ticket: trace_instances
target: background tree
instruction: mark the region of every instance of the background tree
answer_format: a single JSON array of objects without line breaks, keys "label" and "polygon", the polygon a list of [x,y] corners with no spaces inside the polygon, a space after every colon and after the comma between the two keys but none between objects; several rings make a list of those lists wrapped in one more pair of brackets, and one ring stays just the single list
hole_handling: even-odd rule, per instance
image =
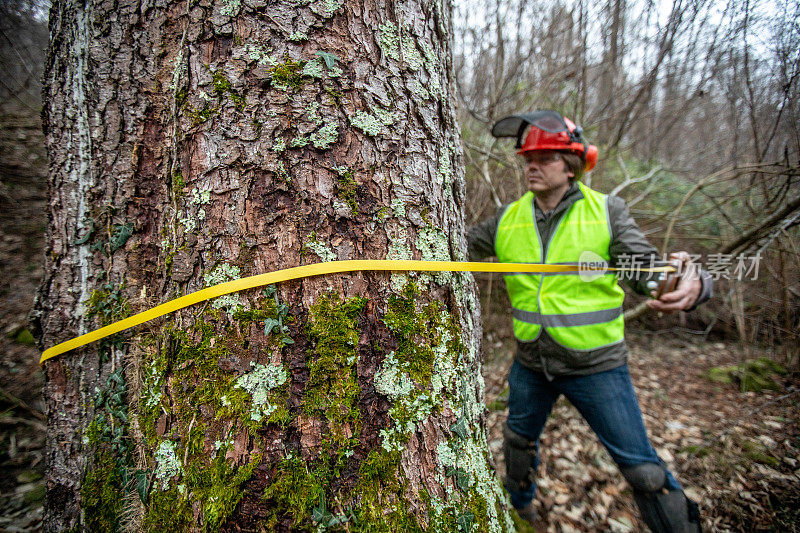
[{"label": "background tree", "polygon": [[[237,277],[313,262],[357,258],[465,259],[461,148],[451,95],[450,12],[446,2],[296,1],[277,4],[254,0],[155,2],[55,1],[50,14],[51,43],[46,66],[44,123],[51,166],[47,266],[38,310],[43,346],[53,344],[203,286]],[[500,530],[509,526],[500,489],[491,470],[485,435],[474,286],[470,276],[361,273],[303,280],[223,298],[167,317],[144,329],[60,357],[45,364],[48,422],[46,528],[51,529],[195,529],[365,527],[376,530]]]}]

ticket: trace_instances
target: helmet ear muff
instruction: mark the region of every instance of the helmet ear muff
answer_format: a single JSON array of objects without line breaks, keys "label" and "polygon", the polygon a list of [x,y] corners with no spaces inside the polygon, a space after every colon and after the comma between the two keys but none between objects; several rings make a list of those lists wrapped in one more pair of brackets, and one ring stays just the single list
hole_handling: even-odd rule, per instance
[{"label": "helmet ear muff", "polygon": [[572,130],[568,129],[569,138],[571,142],[580,143],[586,145],[582,135],[583,132],[581,126],[575,126]]},{"label": "helmet ear muff", "polygon": [[596,166],[598,159],[599,154],[598,149],[595,145],[588,145],[585,149],[584,155],[585,163],[585,172],[589,172]]}]

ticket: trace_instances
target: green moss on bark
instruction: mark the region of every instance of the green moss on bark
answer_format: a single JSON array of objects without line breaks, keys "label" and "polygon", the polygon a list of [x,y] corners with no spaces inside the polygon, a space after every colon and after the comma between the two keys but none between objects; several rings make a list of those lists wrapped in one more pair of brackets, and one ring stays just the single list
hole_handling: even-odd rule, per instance
[{"label": "green moss on bark", "polygon": [[213,90],[216,95],[220,97],[224,97],[227,96],[234,104],[238,111],[242,111],[245,105],[245,101],[244,97],[235,91],[227,78],[219,71],[212,71],[212,78]]},{"label": "green moss on bark", "polygon": [[353,215],[358,214],[359,208],[357,197],[357,192],[358,186],[353,176],[353,170],[346,168],[337,168],[336,191],[337,197],[346,203]]},{"label": "green moss on bark", "polygon": [[273,468],[272,481],[265,491],[263,497],[270,514],[261,525],[268,530],[274,530],[282,517],[292,517],[292,531],[337,530],[347,523],[347,530],[378,532],[408,532],[423,531],[413,514],[409,513],[401,498],[406,488],[399,477],[400,457],[399,452],[386,452],[373,449],[359,467],[357,479],[342,479],[341,470],[344,465],[344,458],[324,454],[317,460],[310,462],[292,456],[280,462]]},{"label": "green moss on bark", "polygon": [[270,423],[289,423],[288,396],[289,374],[283,367],[269,363],[263,364],[252,361],[250,371],[244,373],[227,370],[224,363],[246,353],[254,332],[264,327],[266,340],[260,342],[268,351],[283,345],[288,333],[273,334],[273,323],[290,321],[285,307],[265,291],[253,309],[239,308],[231,316],[215,308],[196,318],[191,328],[166,328],[164,346],[143,361],[143,383],[138,419],[149,455],[157,458],[153,467],[157,483],[146,505],[145,527],[151,531],[174,531],[200,528],[205,531],[216,531],[235,510],[244,493],[242,488],[262,458],[255,454],[244,464],[239,464],[227,457],[234,444],[234,436],[248,430],[252,435]]},{"label": "green moss on bark", "polygon": [[275,65],[269,70],[274,84],[279,87],[290,88],[296,91],[302,88],[304,81],[304,73],[305,61],[286,61],[286,62]]},{"label": "green moss on bark", "polygon": [[175,531],[195,529],[198,524],[194,517],[194,506],[198,506],[200,513],[200,524],[202,531],[217,531],[224,522],[233,512],[244,495],[242,486],[252,475],[254,468],[260,463],[261,457],[257,455],[251,458],[250,462],[240,467],[232,466],[226,458],[227,446],[222,446],[211,460],[207,461],[202,455],[192,457],[184,467],[185,472],[179,484],[167,490],[153,493],[145,519],[145,528],[149,531]]},{"label": "green moss on bark", "polygon": [[325,444],[333,450],[344,448],[350,449],[357,443],[361,422],[358,399],[360,393],[356,365],[358,357],[358,321],[366,300],[357,297],[342,302],[337,294],[329,293],[321,296],[310,309],[307,334],[314,347],[313,356],[308,360],[309,378],[302,407],[306,413],[313,416],[323,415],[327,421],[329,434]]},{"label": "green moss on bark", "polygon": [[[103,389],[98,390],[93,400],[96,416],[84,431],[83,444],[89,448],[89,459],[81,485],[81,506],[85,528],[89,531],[115,531],[120,529],[123,517],[122,496],[133,489],[127,481],[130,477],[142,476],[146,480],[146,473],[134,471],[129,430],[128,408],[126,399],[127,389],[124,372],[120,369],[110,375]],[[147,488],[146,483],[138,489],[141,495],[146,498]]]},{"label": "green moss on bark", "polygon": [[117,460],[110,451],[105,450],[98,453],[93,460],[91,467],[87,469],[81,487],[81,506],[83,513],[85,526],[88,531],[97,532],[118,531],[120,522],[121,500],[120,495],[123,491],[123,483],[121,474],[118,468]]},{"label": "green moss on bark", "polygon": [[384,321],[399,343],[394,355],[400,367],[404,369],[415,383],[424,386],[431,384],[436,368],[436,346],[442,346],[452,356],[456,357],[465,350],[460,340],[460,331],[452,318],[439,301],[433,301],[421,306],[417,303],[419,291],[415,284],[409,283],[403,289],[400,295],[390,295],[388,308]]}]

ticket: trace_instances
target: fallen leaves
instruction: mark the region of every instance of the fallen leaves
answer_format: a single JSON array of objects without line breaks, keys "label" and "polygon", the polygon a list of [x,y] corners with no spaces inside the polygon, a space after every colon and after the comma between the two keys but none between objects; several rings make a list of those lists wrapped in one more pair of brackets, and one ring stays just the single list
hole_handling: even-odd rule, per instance
[{"label": "fallen leaves", "polygon": [[[788,387],[800,388],[797,375],[783,376],[782,390],[741,393],[735,386],[710,382],[705,376],[708,368],[734,364],[743,359],[739,345],[721,343],[705,344],[638,333],[628,337],[631,351],[630,369],[652,444],[685,489],[688,496],[699,503],[706,531],[727,531],[769,529],[800,532],[800,505],[800,395],[784,400]],[[646,531],[632,497],[632,491],[595,435],[572,406],[562,398],[556,404],[541,438],[537,504],[550,532],[591,531]],[[513,347],[505,343],[484,366],[487,397],[496,409],[506,384],[504,379],[512,362]],[[489,412],[490,448],[501,476],[505,475],[501,430],[507,410]]]}]

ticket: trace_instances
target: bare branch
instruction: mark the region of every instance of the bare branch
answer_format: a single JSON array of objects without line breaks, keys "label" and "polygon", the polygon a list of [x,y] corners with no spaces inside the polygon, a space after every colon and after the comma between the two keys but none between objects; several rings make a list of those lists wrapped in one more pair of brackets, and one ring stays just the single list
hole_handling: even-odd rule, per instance
[{"label": "bare branch", "polygon": [[618,161],[622,169],[625,176],[625,181],[614,188],[610,193],[610,195],[617,195],[627,187],[634,184],[651,180],[662,168],[659,164],[653,168],[644,175],[636,178],[631,178],[625,167],[624,161],[622,159],[621,155],[617,154]]}]

